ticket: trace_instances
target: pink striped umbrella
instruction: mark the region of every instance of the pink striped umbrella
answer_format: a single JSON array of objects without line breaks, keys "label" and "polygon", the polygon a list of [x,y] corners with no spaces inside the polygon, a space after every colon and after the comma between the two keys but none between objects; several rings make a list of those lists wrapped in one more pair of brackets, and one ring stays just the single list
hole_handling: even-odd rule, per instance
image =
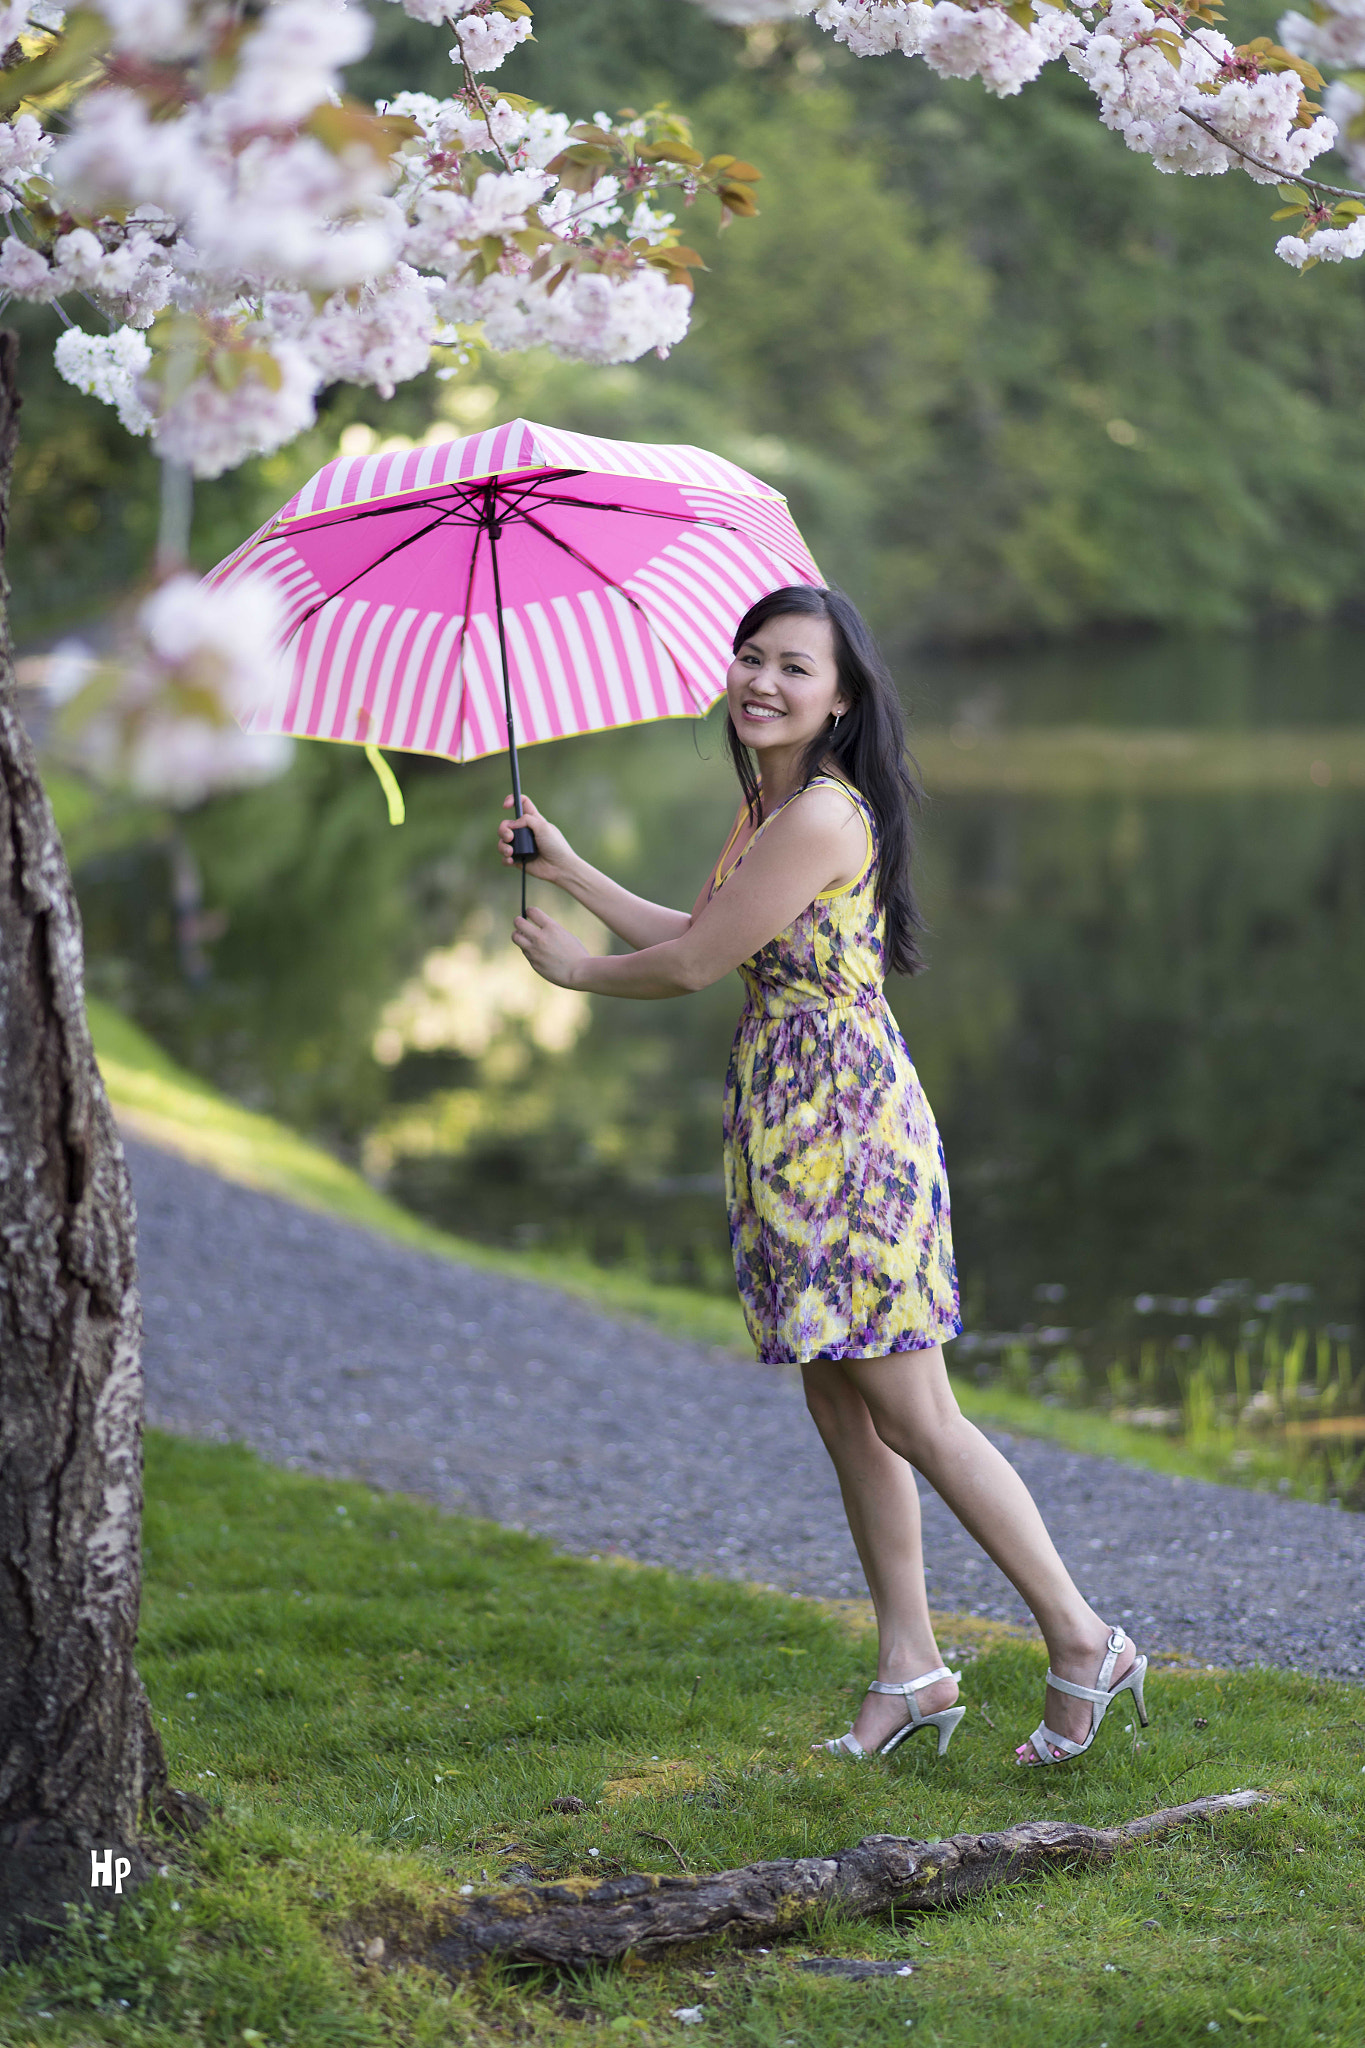
[{"label": "pink striped umbrella", "polygon": [[[245,723],[248,729],[471,760],[509,749],[516,816],[522,815],[516,745],[708,711],[722,693],[734,627],[749,604],[778,586],[822,580],[780,493],[733,464],[698,448],[612,441],[517,420],[482,434],[401,453],[339,459],[329,464],[208,579],[221,586],[262,581],[282,599],[289,662]],[[524,826],[517,833],[518,858],[534,857],[534,838]]]}]

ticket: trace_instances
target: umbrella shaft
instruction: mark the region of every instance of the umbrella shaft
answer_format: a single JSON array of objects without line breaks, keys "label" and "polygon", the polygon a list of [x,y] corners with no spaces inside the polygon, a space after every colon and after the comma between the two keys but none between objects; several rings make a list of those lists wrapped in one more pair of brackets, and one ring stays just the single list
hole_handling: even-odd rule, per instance
[{"label": "umbrella shaft", "polygon": [[[513,802],[514,819],[519,821],[523,814],[523,806],[504,620],[497,547],[501,526],[496,514],[494,493],[491,486],[485,498],[484,523],[488,534],[503,684]],[[513,859],[523,866],[523,914],[525,910],[525,863],[535,857],[537,850],[534,835],[529,827],[518,823],[514,830],[512,844]]]}]

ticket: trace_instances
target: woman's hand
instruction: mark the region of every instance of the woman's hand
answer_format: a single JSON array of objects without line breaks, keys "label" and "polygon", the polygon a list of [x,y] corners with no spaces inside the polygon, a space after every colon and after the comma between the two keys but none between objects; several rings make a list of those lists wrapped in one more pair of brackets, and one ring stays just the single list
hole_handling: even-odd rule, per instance
[{"label": "woman's hand", "polygon": [[[524,823],[533,829],[537,847],[537,857],[526,863],[526,871],[531,877],[565,887],[569,868],[576,858],[564,834],[540,813],[530,799],[522,795],[523,813],[521,820],[503,819],[498,832],[499,849],[504,865],[513,865],[512,836],[515,823]],[[504,801],[504,810],[511,811],[514,800],[510,794]]]},{"label": "woman's hand", "polygon": [[553,984],[567,988],[575,987],[574,972],[576,965],[589,957],[587,949],[583,944],[543,910],[532,906],[525,916],[514,920],[512,939],[539,975]]}]

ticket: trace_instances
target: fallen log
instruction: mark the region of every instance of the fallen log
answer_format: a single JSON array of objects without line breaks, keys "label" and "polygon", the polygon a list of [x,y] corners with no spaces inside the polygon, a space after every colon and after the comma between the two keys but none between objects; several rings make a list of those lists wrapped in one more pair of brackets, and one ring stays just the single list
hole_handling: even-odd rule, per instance
[{"label": "fallen log", "polygon": [[641,1874],[506,1886],[444,1904],[421,1931],[387,1925],[352,1929],[361,1951],[389,1962],[420,1962],[453,1978],[495,1959],[562,1967],[615,1961],[631,1951],[644,1956],[722,1937],[740,1946],[790,1933],[815,1914],[831,1907],[865,1918],[896,1910],[933,1910],[962,1903],[977,1894],[1061,1867],[1104,1863],[1125,1848],[1193,1822],[1247,1810],[1268,1800],[1264,1792],[1242,1790],[1156,1811],[1109,1830],[1053,1821],[1024,1822],[998,1832],[928,1841],[874,1835],[831,1857],[775,1860],[712,1874]]}]

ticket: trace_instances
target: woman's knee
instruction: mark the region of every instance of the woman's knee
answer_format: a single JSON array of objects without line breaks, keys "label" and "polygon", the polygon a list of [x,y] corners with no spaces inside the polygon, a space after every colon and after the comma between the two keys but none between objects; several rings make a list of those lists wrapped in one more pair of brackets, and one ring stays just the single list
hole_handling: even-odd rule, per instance
[{"label": "woman's knee", "polygon": [[868,1411],[860,1393],[835,1361],[819,1359],[803,1367],[803,1384],[807,1408],[822,1438],[828,1440],[866,1434],[870,1427]]},{"label": "woman's knee", "polygon": [[926,1360],[923,1366],[913,1352],[861,1366],[857,1376],[857,1387],[877,1434],[887,1446],[923,1470],[962,1422],[961,1413],[945,1373]]}]

